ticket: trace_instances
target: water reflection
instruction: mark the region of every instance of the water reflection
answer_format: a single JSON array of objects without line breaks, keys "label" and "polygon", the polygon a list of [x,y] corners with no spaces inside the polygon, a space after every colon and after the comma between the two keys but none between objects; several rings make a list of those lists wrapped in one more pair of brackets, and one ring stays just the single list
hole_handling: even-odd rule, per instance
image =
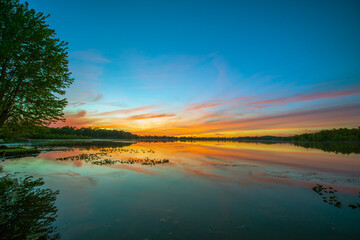
[{"label": "water reflection", "polygon": [[17,178],[13,175],[2,173],[2,169],[0,169],[0,174],[5,174],[0,177],[0,229],[1,239],[60,239],[60,235],[57,231],[57,227],[53,224],[57,217],[57,207],[54,205],[59,191],[54,191],[50,189],[43,188],[44,182],[42,179],[35,179],[31,177]]},{"label": "water reflection", "polygon": [[116,144],[107,141],[110,146],[106,146],[106,142],[102,142],[103,147],[88,143],[85,147],[71,144],[71,147],[56,149],[56,151],[43,152],[39,157],[52,161],[63,162],[64,166],[70,162],[76,167],[86,169],[83,164],[100,165],[107,165],[108,167],[152,174],[167,173],[147,168],[138,165],[162,165],[177,166],[170,170],[189,175],[219,181],[253,184],[257,182],[280,183],[291,185],[295,184],[312,187],[314,182],[330,183],[341,186],[342,190],[354,192],[360,184],[359,179],[354,176],[359,176],[360,166],[357,155],[338,155],[300,147],[287,143],[269,144],[237,142],[150,142],[126,143],[120,147]]},{"label": "water reflection", "polygon": [[321,150],[327,152],[332,152],[344,154],[349,154],[354,153],[359,154],[360,152],[360,142],[310,142],[294,142],[294,145],[299,146],[306,148],[320,149]]},{"label": "water reflection", "polygon": [[[359,154],[342,155],[285,143],[270,144],[235,142],[141,142],[123,145],[113,145],[110,141],[111,147],[107,143],[63,146],[52,144],[53,151],[46,151],[35,157],[7,160],[1,163],[9,170],[44,178],[48,187],[62,190],[58,200],[59,216],[57,222],[61,229],[61,234],[64,239],[222,239],[294,239],[294,235],[300,238],[332,239],[356,239],[360,232],[357,226],[360,219],[358,212],[351,209],[358,206],[352,197],[360,191],[360,169]],[[327,187],[328,193],[319,196],[311,189],[317,184],[336,188],[341,194],[336,193],[334,197]],[[141,164],[144,159],[168,159],[170,163],[150,165]],[[117,161],[135,159],[133,164],[125,164]],[[94,163],[108,159],[109,165],[106,161],[102,167]],[[342,207],[333,207],[340,201]],[[328,201],[324,204],[321,197]],[[335,204],[329,205],[329,201]]]},{"label": "water reflection", "polygon": [[[146,143],[152,144],[156,143],[169,144],[179,143],[190,144],[195,144],[199,143],[213,145],[217,143],[222,144],[230,145],[245,144],[255,144],[263,146],[270,145],[276,146],[280,144],[291,145],[298,146],[307,149],[317,149],[321,150],[325,152],[331,152],[345,154],[349,154],[353,153],[358,154],[360,153],[360,142],[318,142],[314,141],[310,142],[306,141],[300,142],[289,142],[267,141],[248,142],[226,141],[161,141],[157,141],[141,140],[137,143]],[[38,140],[25,143],[21,143],[9,144],[15,146],[27,144],[32,145],[43,147],[74,147],[91,148],[95,147],[116,148],[120,148],[136,144],[136,141],[116,140],[98,140],[85,139],[81,140],[54,140],[38,141]]]}]

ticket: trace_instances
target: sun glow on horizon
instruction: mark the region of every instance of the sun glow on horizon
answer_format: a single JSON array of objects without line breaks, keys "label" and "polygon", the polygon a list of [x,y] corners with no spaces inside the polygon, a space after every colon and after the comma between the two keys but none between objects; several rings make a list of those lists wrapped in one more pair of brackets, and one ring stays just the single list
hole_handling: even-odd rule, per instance
[{"label": "sun glow on horizon", "polygon": [[[39,0],[31,2],[30,6],[50,14],[49,23],[63,39],[69,42],[69,67],[76,82],[65,93],[69,103],[65,113],[66,122],[59,122],[51,126],[95,127],[126,130],[140,135],[195,136],[255,136],[272,135],[283,136],[324,129],[346,127],[358,127],[360,123],[360,47],[360,18],[357,1],[345,3],[339,1],[327,2],[326,7],[320,2],[295,2],[283,1],[275,2],[261,1],[257,4],[250,1],[239,1],[229,4],[214,0],[205,4],[198,1],[165,2],[150,11],[147,5],[121,1],[109,3],[87,3]],[[67,9],[75,9],[71,13]]]}]

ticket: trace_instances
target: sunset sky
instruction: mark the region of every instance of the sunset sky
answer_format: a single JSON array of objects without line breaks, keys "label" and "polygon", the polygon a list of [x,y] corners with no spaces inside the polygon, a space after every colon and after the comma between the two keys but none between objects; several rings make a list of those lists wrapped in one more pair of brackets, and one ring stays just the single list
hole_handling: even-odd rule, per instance
[{"label": "sunset sky", "polygon": [[59,122],[54,126],[96,127],[126,130],[140,135],[244,136],[273,135],[283,136],[329,128],[360,126],[360,1],[287,1],[184,1],[149,1],[29,0],[30,8],[52,15],[47,21],[51,28],[55,29],[60,39],[69,42],[69,66],[75,81],[66,94],[69,104],[65,111],[66,122]]}]

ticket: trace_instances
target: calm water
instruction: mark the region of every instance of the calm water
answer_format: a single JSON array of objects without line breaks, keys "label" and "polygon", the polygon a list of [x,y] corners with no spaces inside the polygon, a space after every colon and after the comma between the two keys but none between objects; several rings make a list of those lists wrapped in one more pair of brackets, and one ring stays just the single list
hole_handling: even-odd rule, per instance
[{"label": "calm water", "polygon": [[[54,190],[61,190],[55,203],[59,211],[56,224],[63,239],[252,239],[360,239],[360,208],[353,209],[347,205],[360,203],[360,154],[337,154],[314,149],[307,149],[289,144],[235,143],[231,142],[183,142],[151,143],[139,142],[126,146],[54,147],[54,151],[44,152],[37,156],[6,160],[0,163],[7,172],[18,172],[17,175],[28,175],[44,178],[45,186]],[[311,189],[318,184],[337,189],[336,201],[341,202],[340,208],[329,204],[332,195],[325,193],[321,195]],[[162,162],[155,165],[148,165],[152,160]],[[88,160],[89,155],[80,156],[79,154],[92,154],[92,160]]]}]

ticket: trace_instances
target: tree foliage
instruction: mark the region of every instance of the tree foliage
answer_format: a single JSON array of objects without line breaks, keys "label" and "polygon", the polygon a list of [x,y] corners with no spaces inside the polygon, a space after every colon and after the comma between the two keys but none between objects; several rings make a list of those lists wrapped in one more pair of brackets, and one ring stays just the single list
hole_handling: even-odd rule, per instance
[{"label": "tree foliage", "polygon": [[[60,237],[57,227],[53,225],[57,216],[57,208],[55,204],[56,198],[60,191],[54,191],[43,187],[44,183],[43,179],[33,179],[32,177],[16,178],[12,175],[6,174],[4,176],[0,176],[0,239],[59,239]],[[2,170],[0,169],[0,175]]]},{"label": "tree foliage", "polygon": [[124,131],[120,130],[111,130],[96,128],[79,128],[69,127],[55,128],[43,127],[39,127],[31,134],[27,135],[27,137],[38,139],[77,139],[84,138],[107,139],[134,139],[138,137],[138,136],[129,132]]},{"label": "tree foliage", "polygon": [[360,127],[356,128],[349,129],[347,128],[343,128],[328,130],[323,130],[319,132],[303,134],[299,135],[293,136],[294,141],[359,141],[360,139]]},{"label": "tree foliage", "polygon": [[0,0],[0,128],[6,128],[7,131],[14,131],[23,128],[36,125],[46,125],[54,121],[60,120],[63,115],[62,109],[67,105],[66,99],[61,96],[65,94],[65,88],[69,87],[73,80],[68,69],[67,43],[58,39],[54,30],[49,27],[45,20],[48,16],[29,8],[27,3],[22,4],[17,0]]}]

